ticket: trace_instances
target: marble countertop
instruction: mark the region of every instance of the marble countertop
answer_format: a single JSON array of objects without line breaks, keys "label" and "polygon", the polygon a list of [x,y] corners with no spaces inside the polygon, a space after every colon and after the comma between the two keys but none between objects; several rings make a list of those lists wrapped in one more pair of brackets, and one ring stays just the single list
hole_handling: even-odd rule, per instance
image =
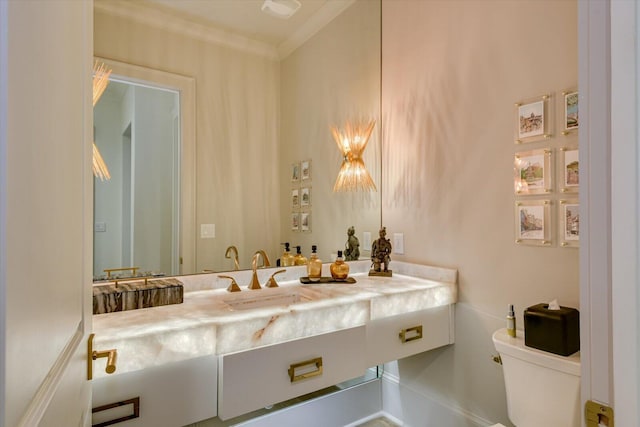
[{"label": "marble countertop", "polygon": [[[184,285],[184,302],[180,304],[94,315],[93,319],[94,345],[99,350],[114,348],[118,349],[117,374],[207,355],[229,353],[362,325],[379,318],[455,303],[457,299],[457,270],[398,262],[392,262],[393,277],[369,277],[367,273],[370,263],[366,261],[349,262],[355,284],[329,283],[301,285],[298,278],[306,275],[305,267],[288,267],[286,272],[275,276],[280,287],[251,291],[246,288],[251,276],[251,271],[226,272],[222,274],[234,277],[243,291],[232,293],[225,291],[230,280],[219,278],[217,273],[179,277]],[[246,301],[266,297],[285,300],[300,300],[287,305],[276,305],[246,309],[240,308]],[[264,284],[277,269],[259,269],[260,284]],[[99,364],[94,371],[96,377],[107,376]],[[323,268],[323,276],[329,276],[327,263]]]}]

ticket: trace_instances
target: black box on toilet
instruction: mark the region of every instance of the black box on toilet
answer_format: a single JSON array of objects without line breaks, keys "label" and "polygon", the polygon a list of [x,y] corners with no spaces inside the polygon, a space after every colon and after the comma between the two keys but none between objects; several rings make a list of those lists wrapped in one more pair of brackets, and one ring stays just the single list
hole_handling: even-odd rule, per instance
[{"label": "black box on toilet", "polygon": [[525,345],[530,347],[560,355],[567,356],[579,351],[580,346],[579,329],[579,311],[574,308],[560,306],[560,310],[549,310],[549,304],[538,304],[525,309],[524,314]]}]

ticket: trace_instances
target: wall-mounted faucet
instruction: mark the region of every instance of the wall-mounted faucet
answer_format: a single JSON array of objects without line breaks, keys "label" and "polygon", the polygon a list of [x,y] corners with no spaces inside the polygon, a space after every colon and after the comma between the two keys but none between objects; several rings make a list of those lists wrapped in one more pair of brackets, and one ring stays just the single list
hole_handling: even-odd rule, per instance
[{"label": "wall-mounted faucet", "polygon": [[255,252],[254,256],[255,258],[255,255],[259,254],[262,256],[263,262],[262,268],[270,267],[270,262],[268,257],[265,251],[263,250],[259,250]]},{"label": "wall-mounted faucet", "polygon": [[239,269],[238,251],[236,247],[232,245],[227,248],[225,254],[225,258],[230,259],[231,257],[230,253],[234,251],[234,260],[235,270],[239,270],[240,268]]}]

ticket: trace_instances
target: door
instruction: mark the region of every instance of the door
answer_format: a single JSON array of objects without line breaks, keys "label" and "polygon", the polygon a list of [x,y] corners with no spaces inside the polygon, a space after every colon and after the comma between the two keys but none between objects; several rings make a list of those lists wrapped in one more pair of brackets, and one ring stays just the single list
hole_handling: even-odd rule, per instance
[{"label": "door", "polygon": [[93,2],[70,0],[34,0],[30,1],[0,1],[0,426],[89,426],[91,417],[90,406],[91,389],[86,372],[87,334],[91,328],[92,205],[91,142],[91,76],[93,41]]}]

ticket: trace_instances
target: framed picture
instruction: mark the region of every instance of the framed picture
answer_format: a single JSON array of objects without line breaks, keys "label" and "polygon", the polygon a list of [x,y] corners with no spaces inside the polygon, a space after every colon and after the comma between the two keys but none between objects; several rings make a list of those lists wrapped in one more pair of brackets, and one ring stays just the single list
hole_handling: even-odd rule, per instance
[{"label": "framed picture", "polygon": [[560,208],[559,211],[559,218],[560,230],[559,239],[561,247],[579,247],[579,203],[577,199],[571,199],[567,200],[560,200],[559,203]]},{"label": "framed picture", "polygon": [[310,180],[311,178],[311,160],[305,160],[301,162],[301,179],[304,180]]},{"label": "framed picture", "polygon": [[311,187],[302,187],[300,190],[300,206],[302,207],[306,207],[311,206]]},{"label": "framed picture", "polygon": [[538,149],[529,151],[516,153],[514,157],[514,190],[516,194],[522,195],[541,194],[550,193],[552,190],[552,171],[551,167],[552,157],[552,151],[549,149]]},{"label": "framed picture", "polygon": [[559,191],[563,193],[577,193],[579,190],[579,151],[577,147],[563,147],[559,149],[560,158],[558,162],[559,168],[558,175],[560,180],[559,185]]},{"label": "framed picture", "polygon": [[291,212],[291,230],[294,231],[299,231],[300,229],[300,217],[299,213],[295,212]]},{"label": "framed picture", "polygon": [[300,198],[299,189],[295,188],[297,189],[292,189],[291,196],[292,207],[295,208],[299,207],[300,205]]},{"label": "framed picture", "polygon": [[567,90],[562,92],[562,96],[561,100],[563,104],[563,130],[561,133],[564,135],[568,135],[578,130],[579,126],[579,99],[577,90]]},{"label": "framed picture", "polygon": [[298,182],[300,179],[300,163],[296,162],[291,165],[291,181],[294,182]]},{"label": "framed picture", "polygon": [[517,201],[515,208],[515,227],[516,243],[528,245],[549,246],[552,244],[551,235],[552,237],[551,229],[550,214],[551,200],[533,200],[531,201]]},{"label": "framed picture", "polygon": [[551,128],[553,117],[551,110],[551,95],[542,95],[542,96],[516,103],[516,122],[515,143],[518,144],[549,138],[551,137]]},{"label": "framed picture", "polygon": [[300,230],[304,232],[307,232],[311,231],[311,213],[309,212],[304,212],[300,214]]}]

